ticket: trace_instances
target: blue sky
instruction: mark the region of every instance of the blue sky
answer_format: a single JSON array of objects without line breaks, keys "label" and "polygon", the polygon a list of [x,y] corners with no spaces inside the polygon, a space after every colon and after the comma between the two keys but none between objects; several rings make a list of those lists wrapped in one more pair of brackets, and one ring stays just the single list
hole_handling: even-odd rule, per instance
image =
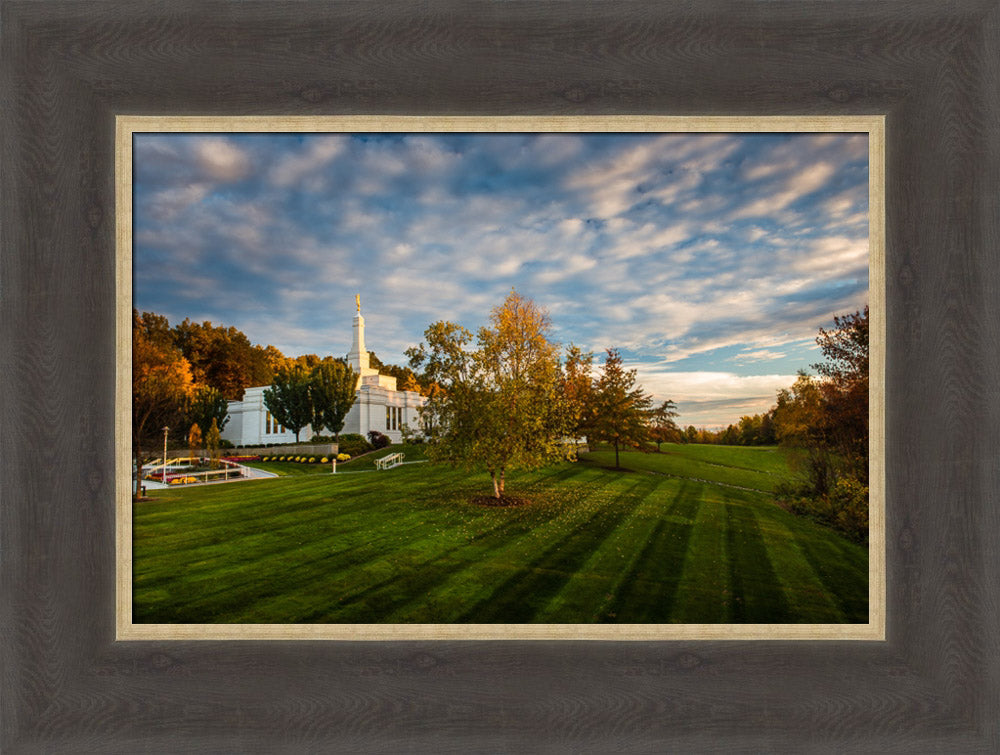
[{"label": "blue sky", "polygon": [[856,311],[868,301],[868,151],[867,134],[136,134],[134,138],[134,303],[138,310],[238,327],[255,343],[272,344],[289,356],[307,353],[345,355],[350,346],[355,293],[361,293],[367,344],[384,361],[404,364],[403,350],[419,342],[428,323],[447,318],[476,330],[512,287],[550,311],[556,340],[596,352],[616,346],[657,400],[671,398],[679,405],[681,424],[716,427],[771,407],[777,390],[794,382],[796,371],[820,359],[813,338],[837,314]]}]

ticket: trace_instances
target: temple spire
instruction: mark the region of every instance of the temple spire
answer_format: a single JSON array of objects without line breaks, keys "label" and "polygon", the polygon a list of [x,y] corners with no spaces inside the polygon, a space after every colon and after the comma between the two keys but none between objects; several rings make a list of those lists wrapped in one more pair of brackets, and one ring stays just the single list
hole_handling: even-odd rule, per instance
[{"label": "temple spire", "polygon": [[353,342],[351,350],[348,356],[348,361],[351,368],[360,374],[364,374],[364,370],[368,369],[370,365],[369,355],[366,349],[364,337],[364,320],[360,310],[360,294],[356,294],[356,312],[353,322]]}]

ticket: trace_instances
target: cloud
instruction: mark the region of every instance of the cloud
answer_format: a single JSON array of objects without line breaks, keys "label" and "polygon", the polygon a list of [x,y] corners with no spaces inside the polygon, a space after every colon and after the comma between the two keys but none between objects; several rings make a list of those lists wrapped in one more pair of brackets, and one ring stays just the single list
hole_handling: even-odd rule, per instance
[{"label": "cloud", "polygon": [[805,167],[788,178],[779,189],[760,197],[745,205],[736,209],[730,216],[731,220],[760,217],[777,213],[807,195],[823,187],[833,176],[835,172],[834,166],[824,161],[816,164]]},{"label": "cloud", "polygon": [[163,221],[169,221],[192,205],[202,201],[209,193],[211,186],[206,183],[195,183],[186,185],[167,188],[152,195],[149,199],[147,205],[147,211],[152,219]]},{"label": "cloud", "polygon": [[288,153],[280,157],[270,169],[268,176],[270,183],[277,187],[288,187],[304,181],[307,177],[313,179],[306,185],[313,190],[319,190],[322,186],[322,181],[316,181],[316,174],[345,152],[347,145],[347,137],[323,135],[313,138],[305,149]]},{"label": "cloud", "polygon": [[783,352],[780,352],[767,349],[759,349],[757,350],[741,352],[736,359],[738,364],[745,364],[762,361],[770,361],[783,358],[787,355]]},{"label": "cloud", "polygon": [[229,182],[239,180],[247,175],[251,167],[250,160],[245,152],[224,138],[211,137],[200,139],[196,144],[195,149],[199,165],[207,176],[215,180]]},{"label": "cloud", "polygon": [[[731,372],[709,371],[671,371],[634,363],[626,366],[636,369],[639,381],[657,402],[668,399],[672,400],[679,406],[680,416],[677,421],[681,425],[718,426],[734,422],[743,414],[765,413],[775,403],[777,391],[793,384],[796,378],[795,374],[739,375]],[[736,409],[741,414],[733,414]]]}]

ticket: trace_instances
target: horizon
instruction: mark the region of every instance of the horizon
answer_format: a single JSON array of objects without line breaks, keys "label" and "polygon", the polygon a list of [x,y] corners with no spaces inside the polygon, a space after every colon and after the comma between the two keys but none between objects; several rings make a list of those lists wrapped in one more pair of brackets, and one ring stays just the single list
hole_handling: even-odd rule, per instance
[{"label": "horizon", "polygon": [[813,339],[838,316],[860,310],[868,303],[868,143],[866,134],[586,134],[134,134],[134,307],[164,315],[173,326],[185,319],[237,327],[255,344],[276,346],[285,355],[341,356],[350,350],[354,295],[360,292],[368,346],[384,363],[407,364],[402,351],[419,343],[428,324],[446,318],[476,331],[512,287],[550,313],[553,340],[592,351],[598,366],[606,348],[616,348],[657,402],[671,398],[679,408],[678,425],[717,428],[771,408],[777,391],[822,357]]}]

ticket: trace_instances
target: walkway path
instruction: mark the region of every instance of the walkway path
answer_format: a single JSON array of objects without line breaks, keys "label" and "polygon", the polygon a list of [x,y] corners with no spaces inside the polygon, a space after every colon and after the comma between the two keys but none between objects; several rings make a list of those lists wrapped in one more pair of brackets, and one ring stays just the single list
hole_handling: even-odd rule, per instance
[{"label": "walkway path", "polygon": [[174,489],[219,484],[242,481],[253,479],[275,478],[280,476],[274,473],[251,467],[245,465],[241,465],[246,472],[246,476],[240,477],[235,477],[225,480],[215,480],[207,482],[203,482],[171,485],[158,482],[153,480],[143,479],[142,484],[147,490],[168,489]]}]

